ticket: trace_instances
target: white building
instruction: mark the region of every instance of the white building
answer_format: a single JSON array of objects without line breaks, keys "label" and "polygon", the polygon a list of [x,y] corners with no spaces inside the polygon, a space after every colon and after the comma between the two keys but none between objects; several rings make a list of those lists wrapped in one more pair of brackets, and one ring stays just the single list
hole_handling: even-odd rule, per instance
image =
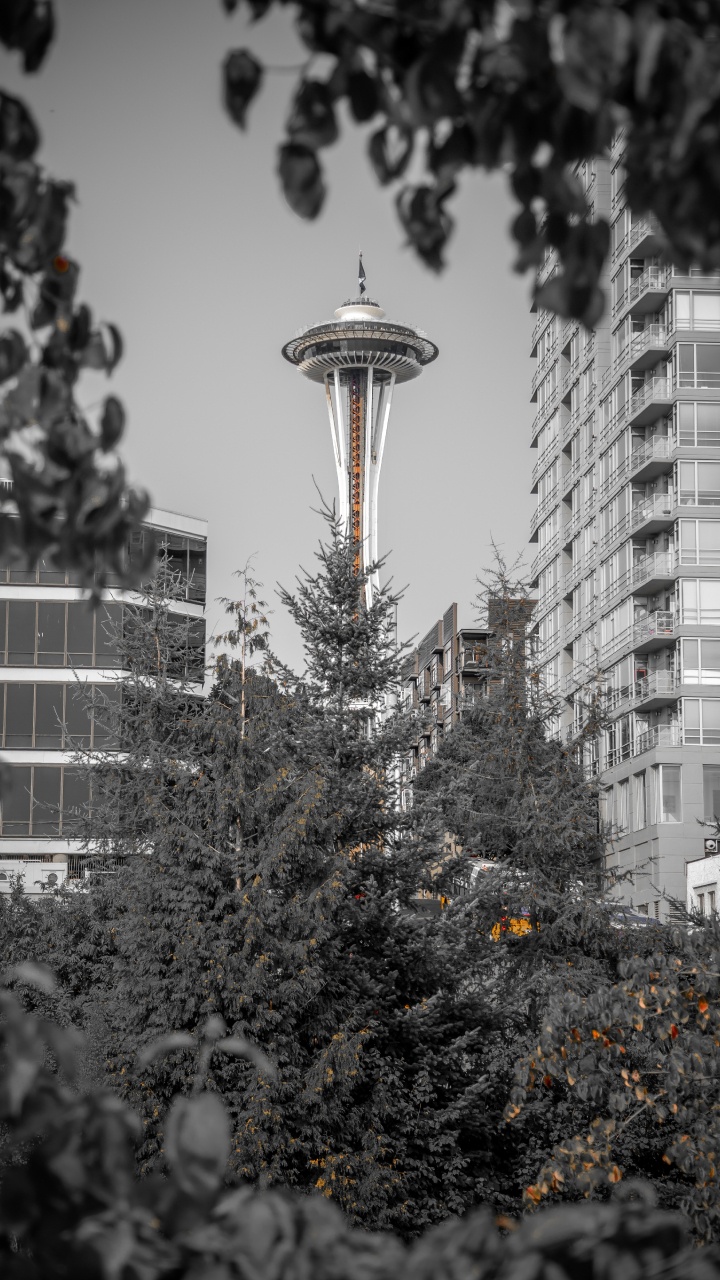
[{"label": "white building", "polygon": [[[88,799],[87,784],[72,763],[73,744],[91,748],[108,745],[106,732],[77,694],[78,683],[106,686],[110,697],[118,679],[118,654],[106,624],[121,625],[123,604],[140,598],[136,594],[115,589],[103,592],[103,604],[93,612],[74,574],[56,570],[41,563],[31,570],[0,566],[0,744],[4,766],[0,815],[0,891],[9,891],[12,876],[23,876],[26,891],[40,893],[76,872],[73,857],[79,847],[76,831],[79,812]],[[173,603],[173,610],[196,621],[189,628],[188,664],[202,682],[205,653],[205,626],[207,525],[205,521],[154,509],[145,524],[157,534],[158,545],[184,588],[184,598]],[[130,549],[130,556],[141,553],[145,530]]]},{"label": "white building", "polygon": [[[595,214],[611,221],[612,247],[606,282],[608,308],[595,333],[546,313],[536,315],[531,351],[537,360],[531,394],[537,405],[530,444],[538,452],[532,478],[539,505],[530,530],[538,550],[532,570],[539,598],[536,614],[539,647],[548,686],[565,696],[562,731],[572,737],[582,723],[587,682],[601,672],[609,694],[611,723],[586,765],[601,774],[603,813],[615,833],[605,861],[610,878],[632,873],[620,892],[640,909],[665,920],[672,910],[664,895],[686,901],[685,865],[702,856],[705,831],[698,823],[720,813],[720,278],[663,265],[661,231],[651,218],[634,219],[624,199],[623,140],[619,136],[608,159],[584,163],[578,171]],[[540,275],[545,280],[558,268],[554,253],[545,262]]]}]

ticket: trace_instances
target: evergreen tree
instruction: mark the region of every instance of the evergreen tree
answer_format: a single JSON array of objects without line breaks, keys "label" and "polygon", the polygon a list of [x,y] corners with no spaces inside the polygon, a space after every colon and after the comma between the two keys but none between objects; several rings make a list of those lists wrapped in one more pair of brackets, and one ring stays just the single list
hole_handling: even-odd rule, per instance
[{"label": "evergreen tree", "polygon": [[143,1166],[150,1167],[162,1156],[164,1115],[174,1093],[190,1091],[197,1055],[171,1039],[169,1054],[147,1062],[141,1052],[148,1041],[180,1031],[199,1037],[210,1015],[220,1015],[233,1035],[243,1035],[272,1061],[275,1071],[216,1054],[203,1083],[225,1095],[233,1126],[231,1168],[258,1183],[280,1183],[333,1196],[359,1223],[398,1227],[408,1234],[473,1202],[479,1171],[488,1166],[487,1122],[482,1105],[483,1036],[489,1020],[484,996],[463,981],[463,940],[410,909],[423,873],[424,850],[405,834],[397,803],[394,765],[411,729],[406,718],[391,709],[400,654],[394,639],[395,597],[386,589],[365,604],[365,578],[356,576],[352,546],[329,514],[329,540],[318,551],[319,567],[281,597],[299,626],[307,657],[306,671],[297,677],[268,653],[259,672],[242,661],[242,638],[252,634],[256,597],[245,591],[228,638],[232,650],[217,661],[213,690],[201,701],[172,672],[177,635],[167,600],[159,598],[138,615],[123,639],[127,669],[117,729],[123,751],[94,767],[92,837],[107,855],[124,855],[125,865],[115,878],[109,1058],[115,1083],[140,1109],[144,1123]]}]

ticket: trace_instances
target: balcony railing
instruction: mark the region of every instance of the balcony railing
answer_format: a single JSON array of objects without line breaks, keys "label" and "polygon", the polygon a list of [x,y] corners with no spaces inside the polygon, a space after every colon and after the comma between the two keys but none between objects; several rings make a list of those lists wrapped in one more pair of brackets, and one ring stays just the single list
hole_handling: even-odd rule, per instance
[{"label": "balcony railing", "polygon": [[631,509],[629,523],[629,531],[632,532],[647,524],[659,521],[665,523],[671,521],[675,503],[672,493],[654,496],[651,500],[640,503]]},{"label": "balcony railing", "polygon": [[624,238],[616,247],[612,256],[613,263],[617,262],[623,255],[635,249],[637,245],[649,238],[663,239],[663,232],[657,219],[652,216],[646,216],[633,224]]},{"label": "balcony railing", "polygon": [[633,625],[633,647],[637,649],[657,639],[671,638],[674,634],[675,628],[675,614],[670,611],[656,611]]},{"label": "balcony railing", "polygon": [[671,379],[655,377],[648,380],[632,397],[628,406],[628,419],[630,423],[639,421],[641,417],[650,420],[652,414],[647,412],[655,405],[659,411],[661,406],[668,407],[672,402],[672,388]]},{"label": "balcony railing", "polygon": [[636,756],[659,747],[680,746],[682,741],[681,731],[678,724],[654,726],[636,738],[632,755]]},{"label": "balcony railing", "polygon": [[677,564],[677,554],[670,551],[645,556],[632,567],[632,587],[639,587],[652,581],[672,578]]},{"label": "balcony railing", "polygon": [[550,491],[539,504],[531,519],[531,531],[530,540],[534,541],[536,537],[538,527],[558,503],[559,487],[557,482]]},{"label": "balcony railing", "polygon": [[637,304],[649,294],[668,292],[670,277],[668,267],[650,266],[644,270],[640,276],[633,280],[622,296],[614,305],[612,311],[613,318],[615,318],[626,308]]},{"label": "balcony railing", "polygon": [[538,483],[540,478],[558,452],[559,444],[559,439],[556,437],[551,443],[547,445],[538,458],[533,468],[532,475],[532,492],[536,492]]}]

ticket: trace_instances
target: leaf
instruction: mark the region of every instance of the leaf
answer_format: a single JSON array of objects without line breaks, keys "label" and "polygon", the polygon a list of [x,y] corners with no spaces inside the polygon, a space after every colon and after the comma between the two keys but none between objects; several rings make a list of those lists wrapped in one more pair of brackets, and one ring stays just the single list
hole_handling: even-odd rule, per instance
[{"label": "leaf", "polygon": [[383,185],[402,175],[407,167],[412,155],[414,137],[410,130],[402,129],[394,124],[388,124],[375,132],[370,138],[368,144],[368,155],[378,181]]},{"label": "leaf", "polygon": [[17,161],[28,160],[33,156],[40,143],[40,134],[30,113],[22,101],[0,91],[0,151],[5,152]]},{"label": "leaf", "polygon": [[279,150],[278,171],[285,198],[294,212],[303,218],[314,219],[321,210],[326,194],[321,167],[315,153],[307,147],[294,142],[282,144]]},{"label": "leaf", "polygon": [[0,41],[10,49],[22,51],[24,72],[29,73],[36,71],[42,63],[55,31],[54,12],[52,4],[46,0],[4,0],[0,10]]},{"label": "leaf", "polygon": [[231,1146],[229,1120],[224,1106],[218,1094],[207,1092],[192,1098],[176,1096],[170,1107],[165,1132],[165,1152],[174,1178],[180,1187],[191,1195],[205,1198],[217,1191],[222,1182]]},{"label": "leaf", "polygon": [[355,70],[350,72],[347,82],[347,93],[353,118],[359,123],[367,122],[375,115],[379,108],[379,93],[375,79],[364,70]]},{"label": "leaf", "polygon": [[13,966],[5,971],[2,977],[4,983],[13,981],[37,987],[44,994],[49,995],[53,994],[56,988],[55,976],[50,968],[42,964],[30,961],[25,961]]},{"label": "leaf", "polygon": [[314,150],[334,143],[338,136],[338,131],[335,113],[330,93],[327,84],[313,79],[302,80],[294,99],[286,127],[291,140],[295,143]]},{"label": "leaf", "polygon": [[223,99],[225,108],[233,121],[241,128],[245,128],[248,107],[261,87],[264,73],[263,67],[247,49],[237,49],[229,52],[223,64]]},{"label": "leaf", "polygon": [[106,452],[114,448],[122,437],[126,419],[125,410],[120,400],[114,396],[108,396],[105,401],[100,421],[101,441],[101,448]]},{"label": "leaf", "polygon": [[25,341],[20,333],[13,329],[9,329],[0,339],[0,385],[17,374],[28,359],[29,353]]}]

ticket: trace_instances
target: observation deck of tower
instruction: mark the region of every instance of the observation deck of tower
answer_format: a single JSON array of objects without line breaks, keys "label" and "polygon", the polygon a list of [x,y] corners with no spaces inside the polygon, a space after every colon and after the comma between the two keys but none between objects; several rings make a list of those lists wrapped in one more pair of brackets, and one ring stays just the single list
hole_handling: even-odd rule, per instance
[{"label": "observation deck of tower", "polygon": [[[419,330],[385,321],[385,312],[377,302],[365,297],[365,275],[360,257],[359,296],[346,302],[334,312],[335,321],[306,328],[282,348],[282,355],[306,377],[325,386],[339,493],[339,513],[344,528],[348,530],[355,549],[355,573],[365,572],[378,558],[377,516],[379,479],[395,385],[416,377],[438,356],[438,348]],[[366,599],[368,606],[379,584],[377,570],[367,578]]]}]

